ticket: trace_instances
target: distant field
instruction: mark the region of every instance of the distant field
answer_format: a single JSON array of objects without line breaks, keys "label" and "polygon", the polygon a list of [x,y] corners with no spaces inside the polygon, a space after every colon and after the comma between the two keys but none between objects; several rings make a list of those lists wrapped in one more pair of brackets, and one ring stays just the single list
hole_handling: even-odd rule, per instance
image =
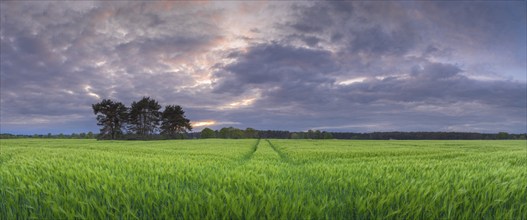
[{"label": "distant field", "polygon": [[167,141],[105,141],[83,140],[13,139],[0,141],[0,219],[115,219],[171,219],[175,218],[196,219],[252,219],[256,218],[275,219],[372,219],[527,219],[527,141],[361,141],[327,140],[222,140],[218,139]]}]

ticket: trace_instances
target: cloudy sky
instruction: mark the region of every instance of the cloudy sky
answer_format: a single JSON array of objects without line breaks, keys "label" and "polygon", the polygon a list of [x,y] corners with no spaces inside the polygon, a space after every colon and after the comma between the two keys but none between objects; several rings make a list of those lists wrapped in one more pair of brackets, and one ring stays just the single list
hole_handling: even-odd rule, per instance
[{"label": "cloudy sky", "polygon": [[1,83],[0,132],[25,134],[99,131],[90,105],[107,97],[128,104],[149,95],[163,105],[174,104],[181,105],[198,132],[206,126],[216,129],[227,126],[298,131],[312,129],[361,132],[382,131],[407,131],[526,132],[527,121],[526,36],[526,1],[486,2],[428,2],[412,1],[390,2],[299,2],[183,1],[125,2],[1,1],[0,55]]}]

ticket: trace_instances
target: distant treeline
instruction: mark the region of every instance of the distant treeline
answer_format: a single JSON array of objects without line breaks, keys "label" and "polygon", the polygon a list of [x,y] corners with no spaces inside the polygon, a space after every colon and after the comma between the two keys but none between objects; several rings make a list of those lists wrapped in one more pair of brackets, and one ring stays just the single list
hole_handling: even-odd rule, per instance
[{"label": "distant treeline", "polygon": [[47,134],[40,134],[26,135],[22,135],[18,134],[18,135],[13,134],[5,133],[0,134],[0,139],[5,139],[26,138],[40,138],[61,139],[95,139],[97,135],[92,132],[82,132],[82,133],[62,134],[64,133],[54,134],[49,133]]},{"label": "distant treeline", "polygon": [[265,138],[288,139],[344,139],[367,140],[483,140],[526,139],[526,134],[510,134],[506,132],[492,133],[480,133],[458,132],[380,132],[364,133],[342,132],[330,132],[315,130],[309,130],[306,132],[295,132],[276,130],[257,130],[250,128],[244,130],[231,127],[214,130],[207,128],[198,133],[189,133],[189,138],[228,138],[232,139],[247,138]]},{"label": "distant treeline", "polygon": [[347,139],[370,140],[388,140],[392,139],[399,140],[496,140],[515,139],[519,139],[526,140],[526,134],[510,134],[506,132],[492,133],[479,133],[457,132],[384,132],[362,133],[338,132],[332,132],[333,137],[336,139]]},{"label": "distant treeline", "polygon": [[[176,136],[168,136],[160,134],[151,134],[146,140],[186,139],[204,139],[209,138],[232,139],[258,138],[281,139],[341,139],[364,140],[508,140],[526,140],[526,134],[510,134],[506,132],[492,133],[447,132],[380,132],[364,133],[342,132],[330,132],[315,130],[310,130],[306,132],[294,132],[278,130],[257,130],[252,128],[242,129],[231,127],[226,127],[219,130],[213,130],[209,128],[205,128],[200,132],[182,133]],[[43,135],[39,134],[29,135],[0,134],[0,139],[25,138],[44,138],[67,139],[92,139],[96,138],[101,139],[100,134],[89,133],[55,134],[51,134]],[[145,136],[137,136],[133,134],[122,134],[120,140],[145,140]]]}]

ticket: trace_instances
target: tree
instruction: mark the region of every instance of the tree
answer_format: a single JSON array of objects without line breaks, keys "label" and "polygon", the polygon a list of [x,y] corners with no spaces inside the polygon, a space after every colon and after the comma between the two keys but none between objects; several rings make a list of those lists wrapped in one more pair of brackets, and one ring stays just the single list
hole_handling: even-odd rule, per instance
[{"label": "tree", "polygon": [[327,132],[324,131],[323,133],[322,131],[323,139],[333,139],[333,135],[331,133]]},{"label": "tree", "polygon": [[100,136],[104,138],[109,136],[111,139],[115,139],[118,135],[122,134],[122,127],[126,121],[127,117],[127,109],[124,104],[119,102],[115,102],[109,99],[105,99],[98,103],[92,105],[94,114],[97,115],[98,126],[103,126],[100,130]]},{"label": "tree", "polygon": [[507,139],[509,138],[509,134],[506,132],[499,132],[496,137],[498,139],[502,140]]},{"label": "tree", "polygon": [[229,131],[230,135],[230,138],[237,139],[241,139],[245,137],[245,132],[243,130],[236,128],[230,127]]},{"label": "tree", "polygon": [[248,138],[258,138],[258,131],[252,128],[246,128],[245,131],[245,137]]},{"label": "tree", "polygon": [[302,137],[300,133],[296,132],[292,133],[291,134],[291,139],[301,139]]},{"label": "tree", "polygon": [[215,138],[216,134],[215,136],[215,131],[209,128],[204,128],[201,132],[201,138]]},{"label": "tree", "polygon": [[144,97],[138,102],[133,102],[130,109],[128,121],[130,131],[136,134],[143,136],[153,134],[157,131],[159,124],[161,116],[161,112],[159,110],[161,107],[156,100],[152,99],[149,97]]},{"label": "tree", "polygon": [[237,128],[231,127],[225,127],[219,130],[219,137],[222,138],[226,138],[239,139],[244,138],[245,134],[246,133],[242,130]]},{"label": "tree", "polygon": [[185,133],[192,130],[192,127],[189,119],[185,118],[184,112],[179,105],[168,105],[162,113],[161,134],[172,136],[176,136],[176,135],[181,133]]},{"label": "tree", "polygon": [[315,137],[315,132],[314,131],[310,129],[311,130],[308,130],[307,134],[307,138],[310,139],[314,139]]},{"label": "tree", "polygon": [[220,129],[219,132],[219,138],[230,138],[229,129],[229,128],[224,127]]}]

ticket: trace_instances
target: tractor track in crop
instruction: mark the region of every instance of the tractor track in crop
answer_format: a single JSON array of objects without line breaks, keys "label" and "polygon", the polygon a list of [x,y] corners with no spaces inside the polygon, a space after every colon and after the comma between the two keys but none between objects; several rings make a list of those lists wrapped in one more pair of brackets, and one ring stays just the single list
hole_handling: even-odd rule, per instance
[{"label": "tractor track in crop", "polygon": [[256,151],[257,151],[259,143],[260,143],[260,139],[257,139],[256,143],[252,146],[251,150],[244,155],[241,159],[241,162],[246,162],[250,160],[253,156]]},{"label": "tractor track in crop", "polygon": [[[241,164],[245,164],[251,160],[258,149],[260,144],[261,139],[257,139],[255,143],[251,147],[250,151],[244,154],[239,161]],[[281,161],[287,163],[293,163],[293,162],[286,153],[285,153],[278,147],[273,144],[270,140],[266,139],[265,140],[269,145],[274,152],[277,153],[280,158]]]},{"label": "tractor track in crop", "polygon": [[269,144],[272,149],[277,153],[284,162],[290,163],[292,162],[288,155],[286,154],[278,148],[273,144],[272,143],[270,140],[266,139],[266,140]]}]

